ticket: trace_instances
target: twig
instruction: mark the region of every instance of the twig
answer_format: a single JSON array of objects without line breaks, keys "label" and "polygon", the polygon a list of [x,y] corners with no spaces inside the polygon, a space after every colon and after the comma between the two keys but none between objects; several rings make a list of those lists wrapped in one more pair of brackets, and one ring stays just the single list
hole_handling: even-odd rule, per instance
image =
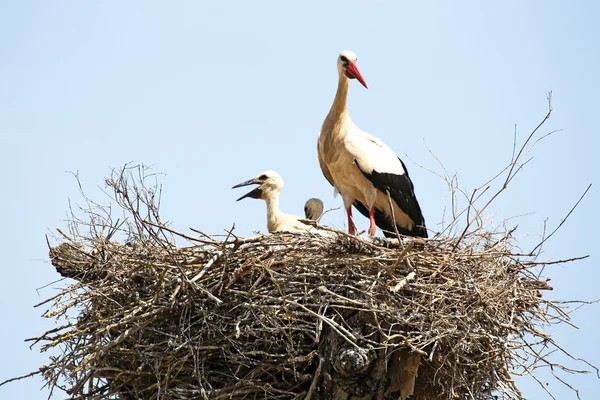
[{"label": "twig", "polygon": [[553,235],[566,221],[579,204],[585,196],[590,189],[592,185],[590,183],[584,192],[580,197],[579,199],[571,209],[566,216],[553,231],[531,250],[530,254],[532,254],[546,242],[549,238],[553,236]]},{"label": "twig", "polygon": [[28,374],[13,378],[8,379],[2,382],[0,382],[0,387],[8,383],[19,380],[24,379],[43,373],[43,372],[40,368],[40,370],[32,372]]}]

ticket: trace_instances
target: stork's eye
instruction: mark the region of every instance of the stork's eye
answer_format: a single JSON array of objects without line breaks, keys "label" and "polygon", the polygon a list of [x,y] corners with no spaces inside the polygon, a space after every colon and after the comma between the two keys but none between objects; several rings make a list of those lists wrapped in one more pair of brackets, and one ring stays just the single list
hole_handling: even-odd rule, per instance
[{"label": "stork's eye", "polygon": [[340,57],[341,61],[346,62],[348,62],[348,60],[346,56],[342,55]]},{"label": "stork's eye", "polygon": [[260,180],[266,180],[267,178],[268,177],[264,174],[260,176],[257,178]]}]

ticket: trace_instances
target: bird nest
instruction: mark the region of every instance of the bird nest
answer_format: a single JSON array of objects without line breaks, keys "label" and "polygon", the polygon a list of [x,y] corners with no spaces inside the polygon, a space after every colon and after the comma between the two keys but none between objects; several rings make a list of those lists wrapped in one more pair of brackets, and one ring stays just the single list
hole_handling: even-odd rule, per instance
[{"label": "bird nest", "polygon": [[74,279],[57,295],[39,305],[49,306],[44,316],[60,321],[59,326],[30,341],[40,344],[42,352],[53,347],[61,351],[35,373],[41,373],[50,387],[64,390],[70,399],[301,399],[404,399],[411,394],[414,400],[523,398],[510,375],[531,374],[539,366],[561,367],[548,359],[548,354],[561,349],[542,329],[545,324],[571,323],[563,306],[543,298],[542,291],[552,289],[538,274],[540,263],[515,251],[512,232],[492,233],[480,227],[457,238],[415,239],[366,239],[330,229],[332,235],[276,234],[243,239],[230,232],[223,238],[210,237],[199,232],[193,236],[175,231],[159,220],[157,190],[130,183],[124,170],[106,181],[124,215],[113,221],[114,209],[102,207],[86,198],[87,218],[77,219],[73,211],[69,234],[62,231],[61,244],[49,248],[52,264],[62,276]]},{"label": "bird nest", "polygon": [[[553,341],[538,329],[552,314],[563,315],[557,306],[541,297],[541,291],[551,288],[530,270],[537,264],[524,261],[511,251],[510,235],[494,238],[482,231],[467,236],[458,247],[451,239],[394,241],[370,240],[338,233],[333,237],[284,234],[222,240],[196,238],[198,245],[178,248],[165,238],[166,229],[150,223],[143,227],[153,234],[124,244],[108,240],[98,241],[94,249],[72,240],[51,248],[50,257],[59,274],[78,280],[56,297],[46,317],[76,317],[70,323],[40,336],[46,347],[61,346],[61,354],[42,370],[49,383],[65,389],[72,399],[110,398],[120,393],[126,399],[325,398],[404,398],[413,391],[413,399],[491,399],[500,393],[509,398],[522,398],[509,375],[524,364],[536,341]],[[343,392],[345,397],[330,397]]]}]

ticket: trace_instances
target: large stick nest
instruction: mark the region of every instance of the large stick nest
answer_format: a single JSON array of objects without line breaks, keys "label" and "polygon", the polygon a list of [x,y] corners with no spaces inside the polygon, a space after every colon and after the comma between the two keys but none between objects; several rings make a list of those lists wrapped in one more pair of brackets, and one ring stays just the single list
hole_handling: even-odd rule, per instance
[{"label": "large stick nest", "polygon": [[[545,357],[560,347],[540,329],[545,324],[568,322],[568,316],[559,305],[544,299],[541,291],[551,288],[535,272],[540,263],[515,251],[511,232],[492,233],[480,228],[459,238],[372,240],[332,231],[331,236],[281,234],[242,239],[231,234],[220,240],[201,234],[193,237],[173,231],[160,221],[155,189],[130,184],[126,170],[106,181],[125,214],[125,220],[112,221],[111,211],[88,200],[88,220],[71,219],[70,234],[63,233],[63,243],[50,249],[51,261],[61,275],[77,280],[52,299],[46,315],[67,323],[32,340],[46,342],[42,349],[60,346],[61,354],[40,370],[51,387],[62,388],[73,399],[329,398],[336,399],[406,398],[413,392],[413,399],[464,399],[523,398],[511,378],[512,373],[531,373],[538,365],[553,365]],[[185,247],[176,245],[176,236],[191,243]]]},{"label": "large stick nest", "polygon": [[[493,399],[493,390],[516,394],[508,373],[519,357],[518,351],[527,345],[525,334],[541,337],[534,326],[545,314],[548,303],[542,299],[539,291],[550,287],[530,273],[529,266],[510,253],[506,236],[497,241],[475,234],[457,249],[450,240],[431,240],[414,244],[411,249],[388,248],[381,243],[340,234],[335,238],[282,234],[177,248],[166,241],[163,246],[106,242],[91,251],[69,242],[51,249],[51,260],[61,274],[80,280],[57,305],[56,313],[76,308],[79,313],[76,323],[44,338],[63,345],[65,352],[47,369],[47,376],[66,378],[73,399],[125,390],[141,398],[219,398],[300,398],[328,384],[325,371],[315,372],[330,352],[326,344],[336,335],[332,373],[355,385],[347,391],[357,396],[378,391],[363,374],[381,355],[389,369],[387,395],[398,398],[400,372],[395,367],[402,348],[422,357],[414,390],[414,399],[460,398]],[[363,364],[340,368],[336,355],[350,349],[362,355]],[[98,378],[106,378],[106,385],[87,385]]]}]

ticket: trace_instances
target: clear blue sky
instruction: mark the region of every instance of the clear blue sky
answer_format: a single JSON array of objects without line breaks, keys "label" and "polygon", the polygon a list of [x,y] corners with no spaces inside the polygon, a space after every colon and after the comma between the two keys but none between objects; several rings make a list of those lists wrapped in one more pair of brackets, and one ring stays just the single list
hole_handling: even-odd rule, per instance
[{"label": "clear blue sky", "polygon": [[[545,93],[553,89],[555,112],[543,132],[562,129],[530,149],[533,159],[489,211],[496,223],[519,224],[517,234],[525,251],[539,239],[545,220],[551,229],[559,223],[589,183],[596,184],[563,228],[547,244],[543,258],[554,259],[590,254],[591,259],[546,270],[555,289],[551,298],[592,300],[599,297],[597,258],[599,142],[599,3],[591,1],[416,2],[402,1],[205,2],[195,1],[37,1],[0,1],[0,167],[3,174],[1,241],[3,278],[0,282],[3,327],[0,331],[0,380],[32,371],[46,362],[49,355],[30,350],[24,340],[53,327],[33,305],[55,294],[64,281],[36,290],[59,278],[50,264],[44,235],[63,226],[69,199],[79,200],[76,183],[68,171],[78,171],[90,197],[103,202],[99,187],[112,168],[131,161],[154,165],[164,176],[163,218],[182,231],[191,226],[216,234],[236,223],[239,234],[250,236],[254,230],[267,231],[263,204],[252,200],[235,203],[241,191],[231,191],[231,186],[270,168],[280,172],[286,183],[280,205],[284,211],[300,214],[306,197],[319,196],[329,208],[342,204],[319,171],[315,139],[334,96],[337,80],[335,61],[340,50],[354,50],[369,90],[352,82],[348,107],[357,126],[379,137],[406,160],[429,227],[436,230],[449,200],[445,183],[409,160],[440,171],[427,146],[433,151],[467,191],[481,184],[507,163],[511,154],[514,124],[522,140],[547,112]],[[600,365],[598,305],[591,305],[572,314],[579,330],[563,327],[552,333],[572,353]],[[48,394],[38,377],[0,388],[1,399],[45,399]],[[600,380],[591,375],[571,378],[586,399],[598,398]],[[325,223],[342,228],[346,222],[342,209],[329,215]],[[528,398],[542,398],[535,384],[526,380],[522,387]],[[573,398],[567,389],[550,383],[559,399]],[[369,221],[359,217],[359,228],[366,229]]]}]

